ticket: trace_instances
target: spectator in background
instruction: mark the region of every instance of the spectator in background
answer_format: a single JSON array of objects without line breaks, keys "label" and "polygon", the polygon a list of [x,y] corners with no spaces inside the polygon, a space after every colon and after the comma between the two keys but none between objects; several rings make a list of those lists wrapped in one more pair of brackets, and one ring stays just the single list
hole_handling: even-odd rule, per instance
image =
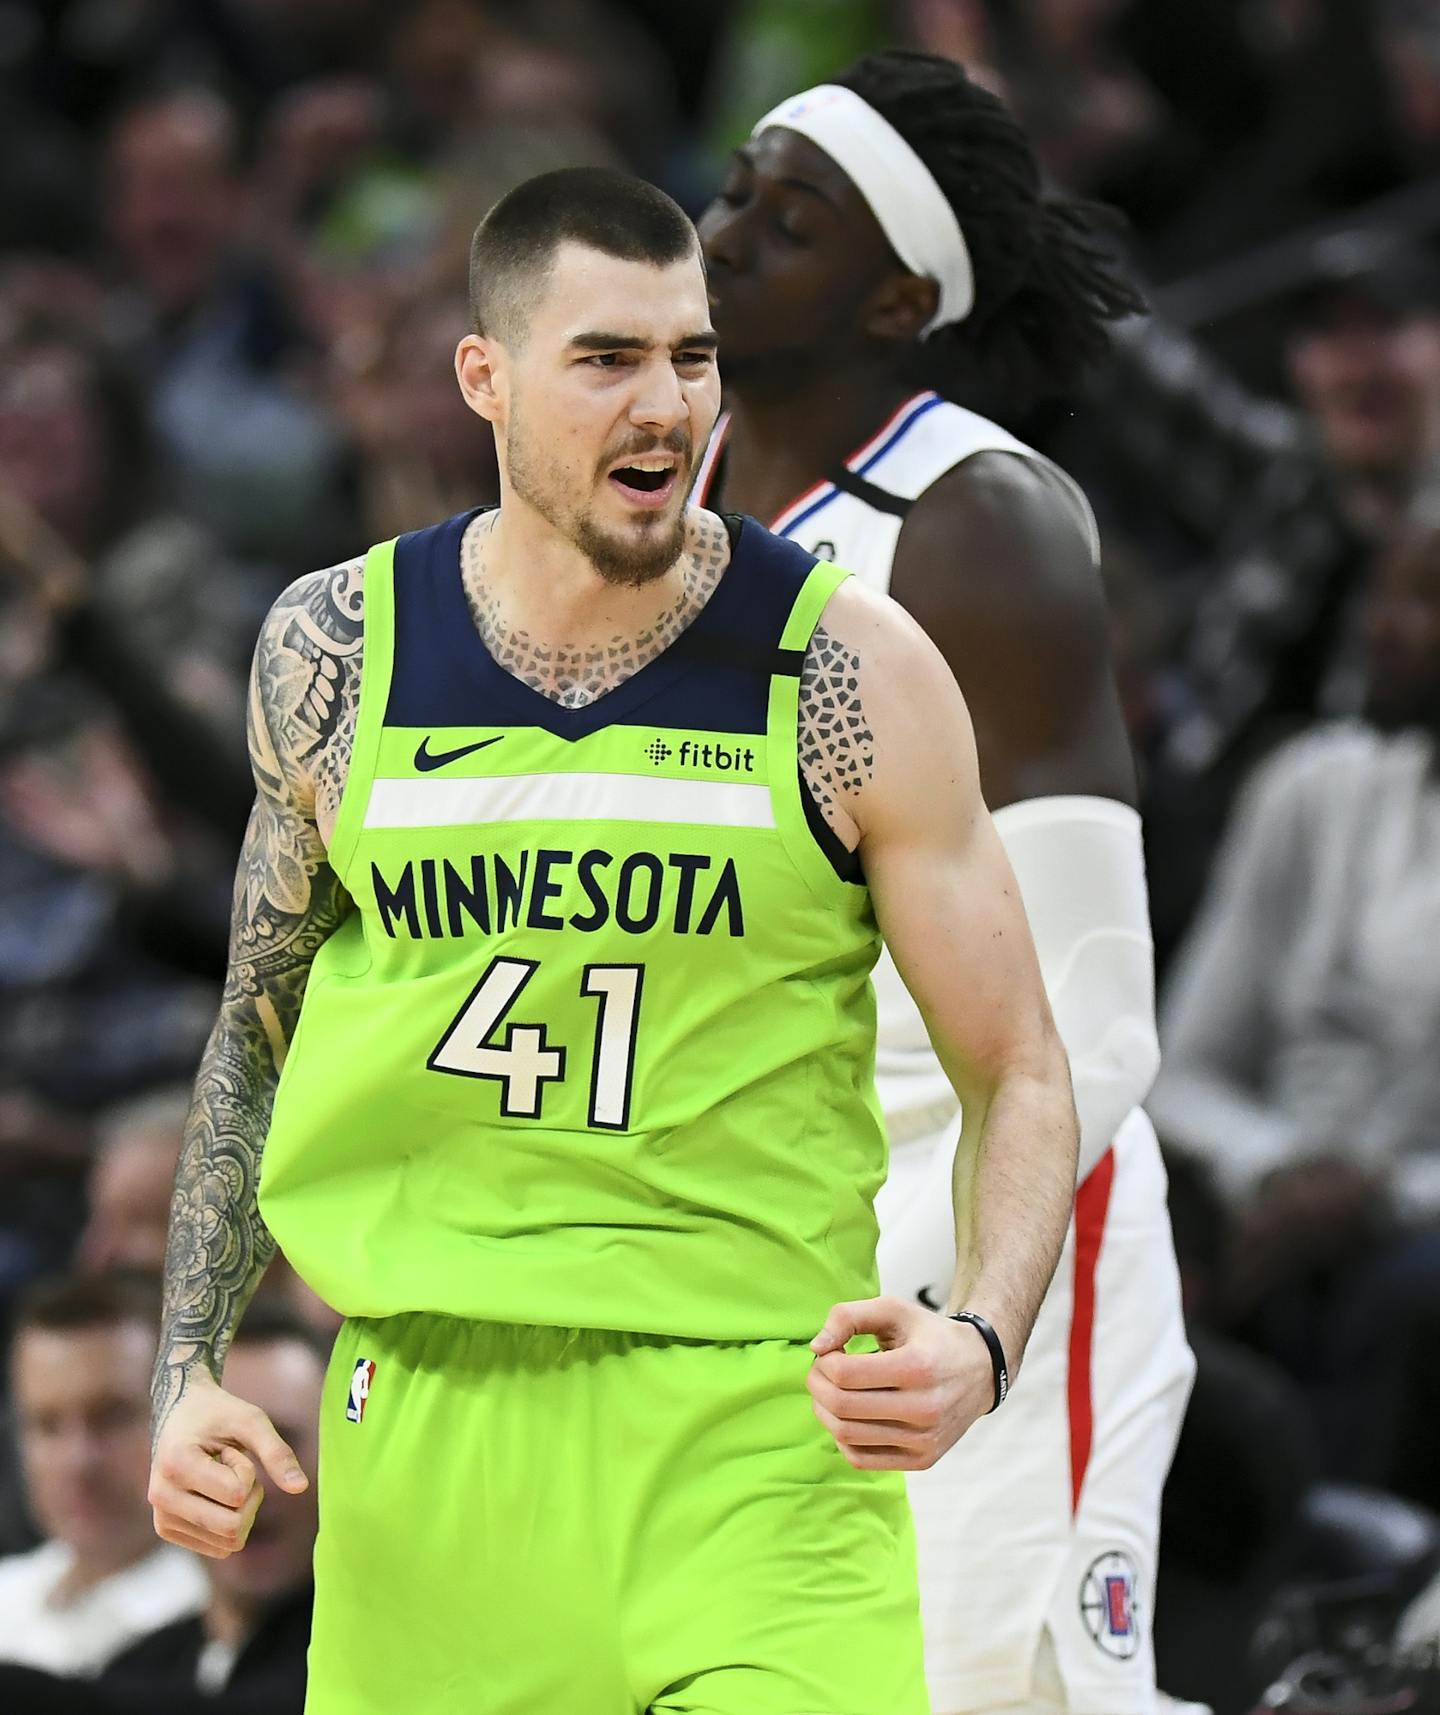
[{"label": "spectator in background", "polygon": [[[103,1112],[95,1125],[95,1143],[86,1192],[88,1218],[76,1248],[76,1265],[87,1272],[127,1268],[157,1274],[163,1269],[176,1172],[191,1103],[190,1085],[174,1084],[119,1103]],[[268,1327],[291,1328],[323,1356],[327,1354],[342,1320],[298,1277],[282,1256],[274,1257],[250,1310],[246,1328]]]},{"label": "spectator in background", "polygon": [[1226,0],[1201,7],[1176,8],[1162,0],[1141,0],[1126,7],[1117,32],[1126,50],[1160,90],[1199,148],[1182,182],[1170,184],[1141,165],[1137,183],[1150,194],[1139,201],[1130,195],[1134,182],[1102,186],[1100,195],[1120,191],[1125,207],[1142,222],[1149,259],[1168,277],[1265,243],[1278,235],[1335,217],[1394,188],[1406,173],[1390,121],[1391,102],[1378,47],[1377,17],[1384,0]]},{"label": "spectator in background", "polygon": [[46,1538],[38,1548],[0,1561],[0,1659],[77,1677],[97,1673],[134,1640],[202,1608],[207,1586],[196,1557],[156,1541],[145,1495],[149,1456],[149,1378],[154,1363],[159,1314],[158,1286],[148,1278],[109,1274],[66,1279],[38,1289],[26,1300],[17,1318],[11,1357],[11,1380],[28,1505]]},{"label": "spectator in background", "polygon": [[[251,791],[243,753],[243,683],[264,591],[249,592],[204,532],[169,508],[143,405],[132,383],[89,332],[46,314],[29,301],[44,278],[7,296],[0,282],[0,488],[5,493],[0,546],[15,585],[49,604],[49,654],[33,663],[37,671],[70,660],[113,700],[157,780],[172,788],[176,798],[232,840],[248,808]],[[72,567],[67,589],[55,596],[44,585],[41,542],[48,535]]]},{"label": "spectator in background", "polygon": [[1358,619],[1372,556],[1394,538],[1416,494],[1435,474],[1440,441],[1440,280],[1428,262],[1358,233],[1319,252],[1314,283],[1297,298],[1287,356],[1298,409],[1247,395],[1179,330],[1161,321],[1127,324],[1081,439],[1104,443],[1099,458],[1078,443],[1074,450],[1085,479],[1142,541],[1168,530],[1172,556],[1190,565],[1169,587],[1181,622],[1166,722],[1150,749],[1145,809],[1157,951],[1163,962],[1193,912],[1238,780],[1277,739],[1318,717],[1354,714],[1364,699],[1364,661]]},{"label": "spectator in background", "polygon": [[92,1272],[124,1267],[158,1274],[163,1268],[174,1179],[190,1102],[189,1087],[176,1085],[132,1099],[104,1112],[96,1127],[96,1145],[87,1188],[88,1220],[77,1249],[77,1265]]},{"label": "spectator in background", "polygon": [[220,96],[190,88],[145,99],[121,114],[107,139],[105,208],[115,279],[109,318],[112,335],[146,383],[157,429],[174,463],[182,507],[232,551],[286,567],[325,562],[348,521],[338,514],[340,444],[324,414],[286,382],[295,353],[295,330],[274,279],[242,243],[249,211],[235,118]]},{"label": "spectator in background", "polygon": [[[678,130],[673,80],[653,36],[630,16],[626,7],[603,0],[530,0],[513,15],[510,30],[487,45],[476,66],[474,100],[488,123],[555,127],[564,120],[599,138],[615,157],[641,176],[664,184],[685,173],[681,163],[671,158]],[[796,10],[796,0],[787,0],[787,9]]]},{"label": "spectator in background", "polygon": [[1119,16],[1135,9],[1129,0],[1019,0],[1010,27],[1014,65],[1014,95],[1045,171],[1077,194],[1108,198],[1124,193],[1124,182],[1143,161],[1169,178],[1174,193],[1176,171],[1169,114],[1157,93],[1115,39]]},{"label": "spectator in background", "polygon": [[1002,63],[999,21],[984,0],[898,0],[893,9],[896,27],[905,45],[954,60],[965,68],[968,78],[1007,100],[1009,91]]},{"label": "spectator in background", "polygon": [[[1280,1587],[1295,1577],[1304,1563],[1304,1503],[1320,1473],[1304,1394],[1274,1362],[1226,1337],[1213,1320],[1227,1257],[1227,1215],[1203,1163],[1170,1150],[1166,1157],[1170,1205],[1187,1318],[1187,1336],[1197,1357],[1197,1376],[1164,1493],[1160,1538],[1161,1552],[1153,1620],[1159,1677],[1172,1692],[1230,1712],[1252,1709],[1268,1680],[1243,1646]],[[1237,1648],[1216,1649],[1217,1638],[1233,1639]]]},{"label": "spectator in background", "polygon": [[756,114],[765,112],[795,91],[822,83],[843,66],[888,42],[886,7],[878,0],[854,0],[840,7],[831,0],[739,0],[725,9],[705,103],[709,117],[707,141],[712,160],[719,164],[747,137]]},{"label": "spectator in background", "polygon": [[[111,711],[81,681],[69,676],[31,686],[11,730],[0,744],[0,1092],[13,1087],[76,1112],[87,1113],[158,1082],[188,1075],[204,1039],[203,1013],[216,993],[211,963],[223,941],[213,922],[224,895],[224,877],[181,843]],[[0,1207],[0,1226],[8,1223],[10,1211]]]},{"label": "spectator in background", "polygon": [[[899,0],[895,21],[914,44],[972,63],[984,59],[1034,139],[1047,174],[1073,192],[1119,206],[1133,224],[1143,263],[1156,278],[1169,278],[1382,194],[1403,178],[1407,162],[1387,121],[1395,108],[1382,67],[1376,15],[1398,6],[1434,14],[1427,0],[1214,0],[1203,6],[1178,6],[1171,0],[1010,0],[1003,5],[972,0]],[[1412,83],[1417,31],[1397,39],[1396,63]]]},{"label": "spectator in background", "polygon": [[[240,672],[224,659],[241,648],[223,617],[228,597],[220,559],[192,527],[160,509],[139,406],[123,376],[89,336],[37,313],[10,280],[11,296],[0,290],[0,609],[6,617],[0,659],[0,1088],[83,1112],[192,1066],[211,989],[196,973],[217,970],[223,955],[229,845],[252,796],[242,755]],[[29,1225],[8,1197],[0,1226]]]},{"label": "spectator in background", "polygon": [[1431,0],[1379,0],[1379,44],[1402,161],[1414,173],[1433,172],[1440,161],[1440,16]]},{"label": "spectator in background", "polygon": [[493,433],[467,407],[454,382],[455,347],[469,329],[454,295],[448,293],[400,305],[393,314],[372,363],[364,373],[337,383],[337,399],[361,461],[366,540],[378,542],[423,526],[426,521],[500,499]]},{"label": "spectator in background", "polygon": [[[119,1653],[98,1677],[81,1684],[38,1670],[0,1665],[0,1703],[9,1715],[188,1715],[303,1715],[312,1596],[311,1559],[318,1521],[315,1487],[298,1497],[271,1492],[269,1486],[244,1550],[223,1561],[201,1561],[209,1592],[203,1610],[161,1626]],[[301,1323],[281,1310],[255,1305],[246,1314],[230,1350],[225,1370],[268,1415],[312,1470],[318,1454],[318,1422],[326,1359],[324,1345]]]},{"label": "spectator in background", "polygon": [[[224,946],[229,850],[253,795],[243,755],[242,665],[254,634],[251,620],[241,622],[221,558],[198,530],[164,508],[140,405],[130,384],[92,337],[34,307],[48,276],[12,268],[0,283],[0,981],[0,1110],[26,1097],[25,1121],[0,1151],[0,1167],[9,1172],[28,1150],[41,1170],[77,1159],[54,1116],[33,1108],[36,1101],[80,1113],[193,1067]],[[11,1178],[0,1218],[0,1260],[15,1233],[24,1241],[41,1223]],[[0,1296],[24,1268],[0,1261]],[[78,288],[55,298],[75,308]]]},{"label": "spectator in background", "polygon": [[[290,363],[290,377],[318,390],[323,387],[327,363],[345,369],[368,356],[376,324],[383,321],[391,304],[427,277],[440,214],[440,190],[434,170],[398,141],[407,116],[395,113],[394,93],[378,80],[330,77],[297,86],[275,105],[262,130],[256,180],[256,230],[300,336],[305,363]],[[459,70],[469,81],[474,72],[463,66]]]},{"label": "spectator in background", "polygon": [[[267,103],[283,90],[325,72],[373,70],[394,0],[210,0],[210,4],[178,8],[179,13],[200,15],[178,27],[207,29],[217,52],[218,66],[240,82],[254,103]],[[166,4],[166,35],[173,37],[177,30],[176,7]]]},{"label": "spectator in background", "polygon": [[[297,1496],[277,1491],[262,1472],[264,1497],[243,1551],[227,1559],[203,1563],[211,1591],[204,1612],[180,1620],[136,1644],[113,1661],[105,1676],[105,1684],[151,1693],[154,1707],[171,1708],[187,1691],[213,1695],[228,1690],[264,1698],[270,1715],[302,1715],[312,1596],[311,1559],[319,1521],[316,1484]],[[276,1306],[257,1303],[242,1321],[225,1363],[226,1383],[264,1412],[309,1472],[318,1464],[319,1418],[328,1349],[303,1322]]]},{"label": "spectator in background", "polygon": [[1372,666],[1365,725],[1320,728],[1289,741],[1262,766],[1240,802],[1205,907],[1179,960],[1161,1017],[1164,1064],[1148,1106],[1164,1136],[1208,1162],[1237,1221],[1229,1301],[1252,1335],[1306,1381],[1340,1384],[1376,1418],[1374,1391],[1348,1360],[1350,1336],[1370,1322],[1381,1278],[1392,1293],[1391,1256],[1399,1235],[1412,1230],[1415,1277],[1440,1278],[1440,1127],[1440,924],[1440,523],[1432,519],[1385,556],[1365,617]]},{"label": "spectator in background", "polygon": [[[158,1274],[163,1267],[177,1166],[191,1104],[191,1086],[175,1083],[117,1104],[103,1112],[96,1123],[92,1163],[86,1187],[87,1222],[76,1246],[75,1261],[80,1270],[103,1272],[118,1268]],[[246,1326],[290,1326],[323,1355],[328,1352],[342,1320],[297,1276],[282,1256],[276,1255],[260,1286]]]},{"label": "spectator in background", "polygon": [[[105,1273],[119,1267],[159,1275],[163,1265],[176,1163],[189,1102],[188,1089],[174,1086],[122,1102],[100,1116],[93,1137],[80,1124],[62,1132],[32,1109],[28,1116],[16,1116],[17,1138],[12,1144],[8,1191],[11,1217],[0,1231],[9,1251],[0,1248],[0,1301],[41,1266],[69,1255],[76,1199],[59,1195],[45,1178],[37,1189],[32,1177],[41,1171],[64,1183],[66,1172],[73,1179],[83,1164],[90,1163],[84,1201],[89,1215],[75,1252],[75,1264],[85,1271]],[[24,1504],[22,1480],[13,1455],[13,1424],[4,1405],[0,1403],[0,1556],[35,1544]],[[32,1157],[27,1175],[13,1158],[21,1139],[27,1140]],[[48,1211],[58,1230],[45,1236],[33,1232]],[[5,1106],[18,1105],[13,1095]]]}]

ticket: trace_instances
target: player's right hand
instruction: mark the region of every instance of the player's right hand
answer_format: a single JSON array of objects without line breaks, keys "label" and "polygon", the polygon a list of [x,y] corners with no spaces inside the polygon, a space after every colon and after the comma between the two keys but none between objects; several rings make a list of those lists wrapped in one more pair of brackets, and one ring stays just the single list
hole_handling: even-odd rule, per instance
[{"label": "player's right hand", "polygon": [[148,1495],[157,1533],[162,1539],[215,1559],[223,1559],[243,1548],[264,1494],[263,1474],[284,1491],[299,1494],[309,1485],[294,1453],[260,1409],[228,1393],[202,1372],[189,1378],[185,1391],[165,1419],[155,1442]]}]

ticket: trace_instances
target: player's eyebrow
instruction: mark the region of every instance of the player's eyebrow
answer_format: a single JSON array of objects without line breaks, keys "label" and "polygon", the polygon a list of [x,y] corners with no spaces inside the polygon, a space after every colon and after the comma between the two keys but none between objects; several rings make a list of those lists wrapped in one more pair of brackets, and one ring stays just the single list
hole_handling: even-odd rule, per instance
[{"label": "player's eyebrow", "polygon": [[[573,348],[596,352],[628,351],[648,353],[658,348],[659,343],[634,334],[602,331],[587,331],[572,336],[568,344]],[[671,350],[700,348],[712,351],[718,349],[718,336],[712,329],[684,334],[670,346]]]},{"label": "player's eyebrow", "polygon": [[[822,202],[834,212],[843,214],[844,210],[836,199],[817,184],[794,175],[787,175],[774,179],[774,183],[791,190],[806,194]],[[748,147],[742,146],[734,151],[735,158],[755,170],[754,154]]]}]

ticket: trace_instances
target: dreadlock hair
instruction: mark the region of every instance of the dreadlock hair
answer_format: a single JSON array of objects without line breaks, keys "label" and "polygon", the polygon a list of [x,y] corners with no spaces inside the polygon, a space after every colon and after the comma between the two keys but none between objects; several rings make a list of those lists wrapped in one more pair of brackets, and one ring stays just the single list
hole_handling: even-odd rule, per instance
[{"label": "dreadlock hair", "polygon": [[1139,289],[1124,273],[1117,254],[1120,216],[1099,204],[1044,195],[1037,161],[1021,126],[997,97],[971,80],[957,63],[934,55],[899,49],[867,54],[834,80],[857,94],[885,118],[925,162],[958,218],[971,256],[975,285],[975,306],[965,321],[939,328],[908,360],[929,387],[1023,410],[1044,396],[1067,392],[1109,348],[1108,324],[1147,307]]}]

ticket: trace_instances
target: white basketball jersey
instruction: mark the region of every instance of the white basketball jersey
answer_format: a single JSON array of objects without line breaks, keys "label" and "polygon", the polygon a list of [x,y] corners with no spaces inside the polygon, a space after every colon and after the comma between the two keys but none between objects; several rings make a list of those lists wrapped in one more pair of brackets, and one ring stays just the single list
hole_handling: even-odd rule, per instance
[{"label": "white basketball jersey", "polygon": [[[1155,1715],[1154,1663],[1147,1617],[1154,1591],[1160,1497],[1192,1376],[1165,1202],[1165,1177],[1153,1128],[1136,1109],[1079,1192],[1066,1246],[1027,1347],[1023,1373],[1000,1415],[981,1419],[931,1470],[907,1474],[916,1525],[929,1692],[936,1711],[1045,1706],[1122,1715]],[[1032,460],[1069,504],[1098,564],[1098,531],[1084,494],[1066,474],[992,422],[925,391],[910,399],[838,470],[789,505],[770,527],[888,594],[894,554],[908,506],[947,472],[978,452],[1004,451]],[[881,1289],[908,1298],[944,1292],[956,1259],[948,1204],[959,1108],[915,1005],[886,952],[875,970],[878,1005],[877,1086],[892,1146],[890,1174],[877,1200]],[[695,498],[707,504],[727,429],[722,418],[702,463]],[[1043,1664],[1048,1649],[1061,1685],[1041,1691],[1054,1675]]]},{"label": "white basketball jersey", "polygon": [[[1024,457],[1049,476],[1070,506],[1098,564],[1099,536],[1093,513],[1081,489],[1066,473],[993,422],[925,390],[909,399],[846,462],[845,471],[812,486],[771,523],[770,528],[820,557],[841,564],[874,589],[888,594],[896,545],[910,504],[946,473],[978,452],[1003,451]],[[924,1021],[886,951],[874,973],[878,1007],[876,1083],[892,1146],[936,1132],[959,1111],[955,1095],[932,1049]],[[721,417],[703,459],[696,484],[695,499],[705,505],[728,430],[728,418]]]}]

